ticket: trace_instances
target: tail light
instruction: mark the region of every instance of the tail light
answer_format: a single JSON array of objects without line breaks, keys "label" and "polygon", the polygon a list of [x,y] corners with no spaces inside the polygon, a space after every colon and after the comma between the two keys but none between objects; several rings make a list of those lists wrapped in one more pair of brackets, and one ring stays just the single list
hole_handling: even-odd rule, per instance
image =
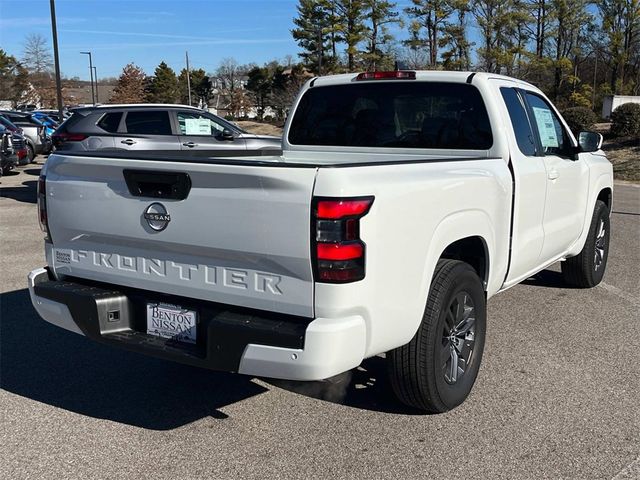
[{"label": "tail light", "polygon": [[51,237],[48,225],[47,209],[46,204],[46,176],[42,175],[38,179],[37,197],[38,217],[41,230],[45,233],[45,240],[50,241]]},{"label": "tail light", "polygon": [[52,142],[55,147],[59,147],[66,142],[73,142],[86,140],[87,136],[79,133],[59,132],[61,133],[54,133],[52,136]]},{"label": "tail light", "polygon": [[314,275],[316,281],[327,283],[347,283],[362,280],[365,276],[365,244],[360,238],[360,219],[367,214],[375,197],[332,198],[323,198],[317,197],[313,199],[312,239],[312,255],[314,263]]}]

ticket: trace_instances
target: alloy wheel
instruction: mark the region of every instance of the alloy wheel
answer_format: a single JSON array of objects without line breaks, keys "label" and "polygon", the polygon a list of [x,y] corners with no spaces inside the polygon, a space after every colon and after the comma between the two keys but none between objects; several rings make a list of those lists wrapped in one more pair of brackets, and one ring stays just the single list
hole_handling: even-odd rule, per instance
[{"label": "alloy wheel", "polygon": [[475,307],[471,296],[465,292],[459,292],[452,300],[447,310],[443,329],[440,359],[445,380],[449,384],[455,384],[463,377],[472,361],[475,339]]}]

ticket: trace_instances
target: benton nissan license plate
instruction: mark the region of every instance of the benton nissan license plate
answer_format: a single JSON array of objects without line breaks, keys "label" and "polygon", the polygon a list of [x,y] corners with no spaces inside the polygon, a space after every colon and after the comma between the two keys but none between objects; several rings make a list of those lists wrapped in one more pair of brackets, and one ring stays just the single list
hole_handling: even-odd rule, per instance
[{"label": "benton nissan license plate", "polygon": [[182,342],[196,344],[196,311],[185,309],[175,305],[160,303],[147,303],[147,334],[168,338]]}]

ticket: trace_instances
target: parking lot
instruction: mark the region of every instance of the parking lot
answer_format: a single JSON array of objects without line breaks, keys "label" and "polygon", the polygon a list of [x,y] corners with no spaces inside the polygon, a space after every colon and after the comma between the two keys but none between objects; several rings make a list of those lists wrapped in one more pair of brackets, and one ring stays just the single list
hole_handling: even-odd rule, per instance
[{"label": "parking lot", "polygon": [[0,179],[0,279],[0,478],[566,478],[640,479],[640,243],[640,187],[630,184],[615,184],[610,258],[604,283],[592,290],[565,289],[557,265],[489,301],[488,337],[480,376],[470,397],[461,407],[444,415],[430,416],[408,411],[392,400],[385,381],[384,360],[378,357],[366,361],[359,369],[331,383],[304,384],[266,380],[200,370],[102,346],[43,322],[33,310],[26,287],[26,273],[44,264],[42,237],[36,218],[36,184],[43,158]]}]

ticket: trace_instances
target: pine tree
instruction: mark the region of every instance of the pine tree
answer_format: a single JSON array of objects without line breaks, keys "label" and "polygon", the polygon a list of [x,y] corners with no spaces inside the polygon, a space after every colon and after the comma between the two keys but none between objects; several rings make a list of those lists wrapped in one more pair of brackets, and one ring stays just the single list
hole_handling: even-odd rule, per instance
[{"label": "pine tree", "polygon": [[145,101],[145,88],[147,79],[145,73],[138,67],[135,64],[131,63],[125,66],[122,73],[118,79],[117,84],[109,101],[111,103],[141,103]]},{"label": "pine tree", "polygon": [[429,63],[431,68],[435,68],[439,60],[439,55],[440,35],[443,31],[447,20],[453,12],[454,8],[450,0],[412,0],[413,6],[405,8],[405,12],[411,20],[410,27],[411,39],[407,42],[411,47],[426,46],[429,53]]},{"label": "pine tree", "polygon": [[[211,80],[203,69],[190,70],[191,100],[193,105],[206,105],[211,100],[213,87]],[[186,68],[183,68],[178,76],[179,92],[180,96],[179,101],[183,104],[188,104],[189,101],[187,75]]]},{"label": "pine tree", "polygon": [[149,101],[156,103],[176,103],[179,97],[178,82],[175,72],[163,61],[156,67],[150,87]]},{"label": "pine tree", "polygon": [[395,9],[398,4],[385,0],[364,0],[365,16],[368,20],[368,26],[365,34],[367,41],[367,47],[364,55],[367,70],[373,71],[377,70],[385,55],[382,48],[392,42],[394,38],[389,32],[388,27],[391,24],[400,22],[399,14]]},{"label": "pine tree", "polygon": [[7,54],[4,50],[0,49],[0,89],[3,99],[10,100],[15,105],[19,103],[29,86],[27,70],[18,62],[14,56]]},{"label": "pine tree", "polygon": [[[329,37],[328,31],[330,30],[331,24],[335,19],[331,18],[326,8],[326,3],[322,3],[317,0],[300,0],[297,9],[298,15],[293,19],[293,23],[297,26],[291,32],[294,39],[303,50],[299,55],[303,60],[303,64],[311,71],[319,75],[327,71],[327,66],[332,67],[331,62],[331,58],[327,54],[327,44]],[[334,47],[335,45],[335,32],[334,35]]]},{"label": "pine tree", "polygon": [[526,42],[523,26],[526,15],[524,5],[517,0],[474,0],[471,4],[471,12],[476,21],[480,31],[481,41],[481,47],[477,49],[480,68],[486,71],[496,73],[510,73],[513,68],[516,59]]},{"label": "pine tree", "polygon": [[470,70],[471,66],[471,49],[472,45],[467,38],[467,16],[469,13],[469,6],[467,0],[452,0],[451,4],[454,11],[455,21],[446,21],[442,30],[442,35],[438,46],[445,49],[441,54],[443,67],[448,70],[459,70],[463,71]]},{"label": "pine tree", "polygon": [[[551,36],[552,51],[554,62],[554,73],[552,93],[554,99],[558,100],[566,77],[574,71],[575,63],[580,53],[580,47],[584,42],[585,26],[589,25],[592,20],[591,16],[587,11],[587,0],[553,0],[555,19]],[[576,84],[575,80],[571,83]]]},{"label": "pine tree", "polygon": [[359,52],[358,45],[365,39],[366,29],[364,24],[365,18],[365,0],[330,0],[329,2],[336,13],[337,23],[337,32],[339,32],[340,40],[346,45],[347,65],[347,71],[352,72],[356,67],[356,58]]},{"label": "pine tree", "polygon": [[248,71],[248,79],[246,87],[252,94],[255,106],[256,106],[258,119],[262,121],[264,116],[264,112],[268,105],[270,95],[272,91],[273,79],[268,67],[257,67],[257,66]]},{"label": "pine tree", "polygon": [[[627,75],[627,67],[635,66],[638,79],[640,82],[640,0],[602,0],[596,4],[602,16],[602,26],[606,39],[606,45],[603,50],[610,66],[610,88],[613,93],[625,93],[625,82]],[[636,84],[636,90],[640,89]]]}]

